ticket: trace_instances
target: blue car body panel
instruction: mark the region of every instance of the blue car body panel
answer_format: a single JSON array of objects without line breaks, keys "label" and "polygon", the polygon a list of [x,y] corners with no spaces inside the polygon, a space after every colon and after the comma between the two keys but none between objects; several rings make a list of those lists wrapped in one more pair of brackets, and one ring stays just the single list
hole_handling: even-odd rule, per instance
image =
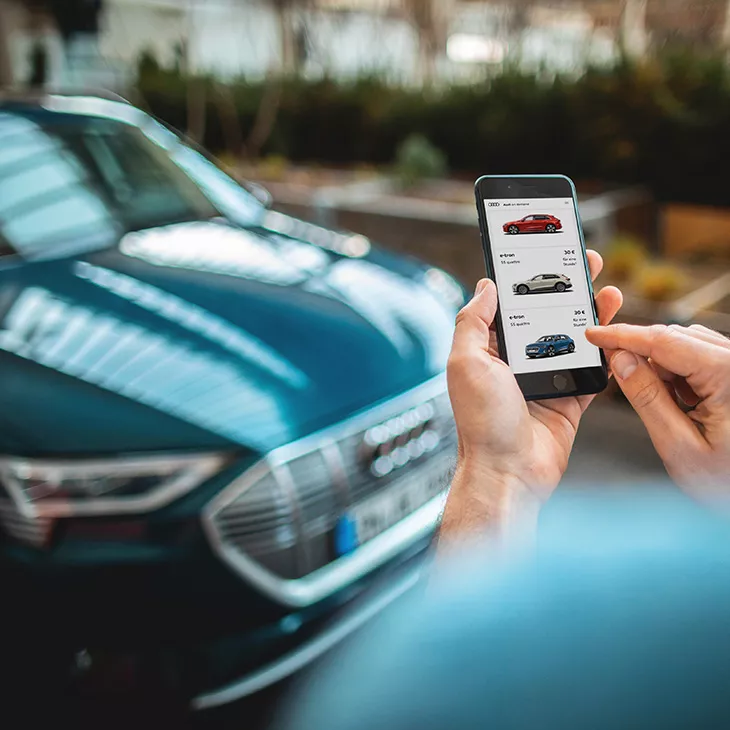
[{"label": "blue car body panel", "polygon": [[[366,244],[349,253],[341,244],[351,237],[269,211],[203,157],[138,109],[84,98],[73,102],[79,114],[51,109],[62,102],[52,99],[46,104],[0,104],[0,455],[54,459],[220,450],[231,456],[224,470],[169,504],[145,514],[115,514],[57,520],[50,542],[40,547],[0,537],[0,568],[16,619],[38,638],[41,666],[48,648],[73,655],[83,646],[141,655],[164,644],[171,667],[185,675],[186,693],[208,688],[283,655],[347,605],[373,576],[367,576],[292,617],[302,629],[292,634],[281,621],[291,610],[266,597],[220,561],[204,532],[200,516],[212,499],[272,449],[319,430],[413,388],[444,371],[461,292],[448,299],[433,283],[434,269]],[[211,215],[184,216],[143,226],[125,225],[109,200],[69,155],[74,134],[91,122],[100,136],[142,130],[216,203]],[[384,574],[416,559],[427,539],[378,569]],[[47,606],[54,606],[54,622],[46,621]],[[219,648],[231,655],[222,661]]]},{"label": "blue car body panel", "polygon": [[[426,267],[372,248],[362,257],[341,256],[310,240],[267,228],[267,212],[239,187],[247,207],[243,223],[230,217],[174,223],[126,233],[118,228],[104,201],[90,187],[82,192],[96,205],[92,239],[71,246],[92,249],[65,256],[64,245],[32,251],[30,256],[0,256],[0,362],[6,386],[0,396],[0,453],[29,455],[116,453],[234,446],[263,452],[333,423],[358,410],[413,387],[445,369],[455,308],[444,304],[425,284]],[[0,138],[3,119],[31,125],[23,134],[36,134],[39,146],[51,144],[44,130],[77,126],[86,118],[33,110],[0,114]],[[28,409],[29,393],[43,394],[42,407]],[[320,235],[338,235],[303,223],[302,230]],[[187,156],[198,154],[178,144]]]},{"label": "blue car body panel", "polygon": [[571,352],[571,347],[574,349],[575,344],[573,339],[568,336],[563,336],[551,335],[549,341],[545,341],[541,339],[527,345],[525,349],[527,357],[540,357],[548,355],[551,347],[552,347],[555,354]]}]

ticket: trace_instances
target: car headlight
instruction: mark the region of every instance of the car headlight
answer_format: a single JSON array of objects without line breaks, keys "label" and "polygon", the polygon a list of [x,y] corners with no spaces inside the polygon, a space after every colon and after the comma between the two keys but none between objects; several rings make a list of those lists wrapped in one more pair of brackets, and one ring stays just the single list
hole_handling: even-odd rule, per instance
[{"label": "car headlight", "polygon": [[198,454],[181,456],[130,457],[96,460],[63,460],[55,461],[0,458],[0,480],[21,514],[29,518],[75,516],[145,512],[162,506],[192,490],[223,467],[228,458],[220,454]]}]

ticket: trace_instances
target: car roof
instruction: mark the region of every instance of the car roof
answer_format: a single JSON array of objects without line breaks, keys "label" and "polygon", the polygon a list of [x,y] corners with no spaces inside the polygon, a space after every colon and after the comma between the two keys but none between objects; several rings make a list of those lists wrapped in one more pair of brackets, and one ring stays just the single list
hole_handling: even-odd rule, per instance
[{"label": "car roof", "polygon": [[51,98],[91,98],[127,104],[131,104],[128,100],[114,92],[102,89],[94,89],[82,88],[58,90],[1,88],[0,93],[0,106],[16,106],[16,105],[41,107],[46,105]]},{"label": "car roof", "polygon": [[53,117],[53,124],[75,124],[89,118],[96,118],[119,122],[138,127],[143,126],[149,115],[122,97],[111,92],[91,91],[87,93],[74,91],[54,92],[17,92],[11,91],[0,91],[0,110],[33,119],[47,124]]},{"label": "car roof", "polygon": [[122,97],[114,93],[95,90],[87,91],[67,91],[58,92],[1,90],[0,95],[0,110],[39,118],[50,116],[61,115],[67,120],[94,117],[120,121],[138,126],[143,123],[146,113]]}]

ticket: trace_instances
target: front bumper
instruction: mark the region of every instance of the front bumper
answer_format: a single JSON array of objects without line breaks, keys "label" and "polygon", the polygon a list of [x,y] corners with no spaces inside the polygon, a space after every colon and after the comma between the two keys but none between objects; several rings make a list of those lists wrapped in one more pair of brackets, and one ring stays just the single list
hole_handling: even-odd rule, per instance
[{"label": "front bumper", "polygon": [[[297,614],[292,614],[279,622],[280,631],[289,635],[288,647],[282,649],[267,662],[260,662],[259,666],[195,695],[189,703],[194,710],[207,710],[242,699],[277,683],[311,665],[341,642],[354,633],[414,587],[423,571],[428,548],[431,542],[429,537],[413,546],[409,552],[401,556],[372,576],[367,587],[357,598],[340,606],[325,616],[308,624],[301,624]],[[220,671],[220,663],[214,660],[213,664]]]},{"label": "front bumper", "polygon": [[[222,521],[231,505],[239,506],[256,484],[262,470],[279,480],[279,486],[291,488],[292,500],[302,499],[291,479],[290,467],[296,460],[325,453],[334,470],[326,477],[350,499],[339,503],[345,511],[402,484],[399,474],[419,482],[421,471],[449,461],[454,435],[451,414],[438,448],[383,478],[367,480],[361,467],[348,473],[350,456],[363,456],[358,449],[368,432],[391,428],[421,404],[432,404],[434,429],[447,423],[440,403],[449,404],[442,376],[337,426],[275,451],[254,465],[250,456],[234,464],[183,498],[149,514],[58,519],[44,548],[33,548],[8,541],[0,547],[0,568],[8,595],[13,597],[19,635],[31,637],[37,645],[69,657],[84,655],[92,669],[111,665],[144,666],[146,674],[170,676],[176,692],[189,699],[199,697],[199,707],[213,706],[232,694],[242,697],[304,666],[390,601],[377,594],[392,595],[394,575],[404,562],[417,562],[438,521],[443,497],[433,497],[359,547],[310,571],[294,576],[278,573],[274,565],[252,558],[240,531],[232,539]],[[369,606],[351,616],[348,609],[357,598]],[[53,606],[53,622],[49,624],[45,610]],[[306,527],[300,510],[299,525]],[[373,604],[363,596],[373,595]]]},{"label": "front bumper", "polygon": [[[45,689],[39,679],[48,664],[57,667],[56,674],[46,678],[49,683],[65,686],[69,696],[93,696],[100,701],[120,696],[173,697],[199,711],[218,707],[254,694],[309,666],[414,586],[424,564],[431,538],[430,533],[374,572],[316,606],[298,610],[281,611],[269,605],[266,621],[252,627],[247,603],[239,596],[210,595],[202,585],[191,586],[191,592],[204,593],[209,611],[168,598],[163,606],[148,588],[164,574],[151,570],[142,584],[119,605],[115,601],[88,603],[78,593],[69,601],[68,585],[60,583],[51,588],[44,582],[40,591],[24,571],[21,580],[2,563],[0,570],[7,596],[19,597],[6,615],[14,630],[4,645],[4,655],[9,665],[26,667],[27,677],[20,673],[14,678],[20,687],[33,685],[41,695]],[[228,605],[237,607],[240,621],[222,620]],[[135,603],[143,610],[133,616]],[[165,620],[168,629],[159,631]]]}]

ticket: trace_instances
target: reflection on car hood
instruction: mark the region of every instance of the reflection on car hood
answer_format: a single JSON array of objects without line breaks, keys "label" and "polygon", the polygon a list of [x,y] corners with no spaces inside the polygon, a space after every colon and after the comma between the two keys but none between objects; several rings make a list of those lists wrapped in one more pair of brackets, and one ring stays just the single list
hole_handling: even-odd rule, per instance
[{"label": "reflection on car hood", "polygon": [[[373,250],[366,258],[341,257],[316,246],[261,229],[245,230],[216,222],[177,225],[129,234],[116,249],[76,258],[30,264],[0,272],[2,284],[0,350],[3,372],[12,373],[16,395],[5,393],[0,404],[14,418],[0,421],[0,450],[30,453],[100,452],[242,445],[261,452],[334,422],[355,411],[414,386],[443,371],[450,343],[455,308],[439,300],[425,283],[423,269]],[[28,397],[42,390],[49,393],[46,406]],[[29,402],[38,406],[26,418]]]}]

